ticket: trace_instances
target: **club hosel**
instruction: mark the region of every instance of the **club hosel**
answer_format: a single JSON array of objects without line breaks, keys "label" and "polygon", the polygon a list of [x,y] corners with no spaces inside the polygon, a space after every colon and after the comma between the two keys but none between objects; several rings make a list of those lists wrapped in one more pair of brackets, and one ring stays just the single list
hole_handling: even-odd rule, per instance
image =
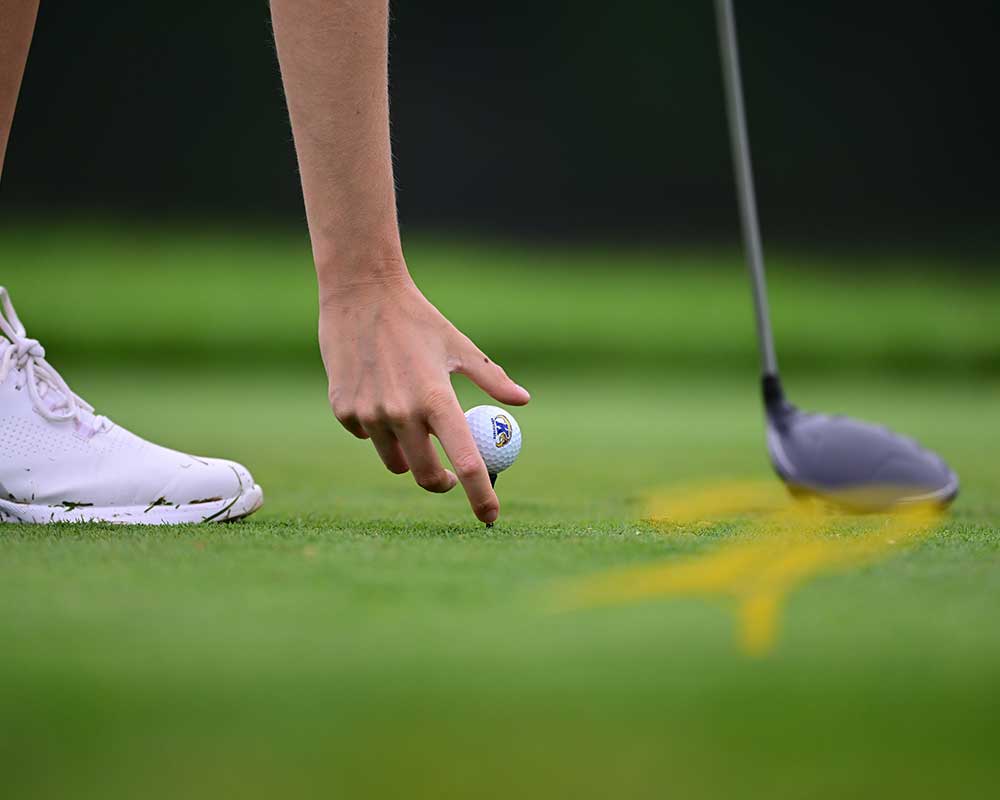
[{"label": "club hosel", "polygon": [[763,374],[762,379],[762,394],[766,411],[769,417],[776,422],[781,420],[794,410],[794,406],[786,400],[779,376],[775,374]]}]

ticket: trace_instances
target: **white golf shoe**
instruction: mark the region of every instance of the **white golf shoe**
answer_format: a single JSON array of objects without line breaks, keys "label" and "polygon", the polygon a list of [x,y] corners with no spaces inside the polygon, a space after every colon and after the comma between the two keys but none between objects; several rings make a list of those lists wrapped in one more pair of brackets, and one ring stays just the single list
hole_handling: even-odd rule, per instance
[{"label": "white golf shoe", "polygon": [[44,350],[36,340],[28,338],[5,289],[0,286],[0,522],[44,523],[97,521],[136,524],[173,524],[226,521],[248,516],[262,505],[262,492],[244,467],[234,462],[190,456],[149,443],[101,416],[70,390],[61,376],[46,362]]}]

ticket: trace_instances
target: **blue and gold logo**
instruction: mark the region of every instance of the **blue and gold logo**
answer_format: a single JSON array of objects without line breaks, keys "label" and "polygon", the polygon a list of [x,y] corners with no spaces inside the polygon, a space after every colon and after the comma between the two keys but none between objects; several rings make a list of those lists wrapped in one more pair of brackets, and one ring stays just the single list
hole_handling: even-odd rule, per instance
[{"label": "blue and gold logo", "polygon": [[502,448],[511,441],[512,435],[512,426],[510,420],[503,414],[492,417],[493,433],[496,448]]}]

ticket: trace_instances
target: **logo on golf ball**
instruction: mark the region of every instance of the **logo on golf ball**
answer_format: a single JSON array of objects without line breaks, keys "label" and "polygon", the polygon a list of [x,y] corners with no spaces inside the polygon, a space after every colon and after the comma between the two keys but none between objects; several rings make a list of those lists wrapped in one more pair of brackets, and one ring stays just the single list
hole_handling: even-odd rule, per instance
[{"label": "logo on golf ball", "polygon": [[509,419],[504,415],[498,415],[492,418],[493,434],[496,447],[499,448],[503,447],[511,441],[512,435],[512,426]]}]

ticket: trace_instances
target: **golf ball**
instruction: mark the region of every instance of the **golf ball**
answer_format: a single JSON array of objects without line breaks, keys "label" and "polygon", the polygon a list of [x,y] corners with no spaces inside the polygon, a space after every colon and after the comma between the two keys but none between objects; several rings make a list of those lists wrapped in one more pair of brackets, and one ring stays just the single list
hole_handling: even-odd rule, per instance
[{"label": "golf ball", "polygon": [[496,474],[510,467],[516,459],[521,449],[522,439],[520,427],[510,412],[495,406],[483,405],[468,410],[465,415],[476,445],[486,464],[488,471],[492,474]]}]

